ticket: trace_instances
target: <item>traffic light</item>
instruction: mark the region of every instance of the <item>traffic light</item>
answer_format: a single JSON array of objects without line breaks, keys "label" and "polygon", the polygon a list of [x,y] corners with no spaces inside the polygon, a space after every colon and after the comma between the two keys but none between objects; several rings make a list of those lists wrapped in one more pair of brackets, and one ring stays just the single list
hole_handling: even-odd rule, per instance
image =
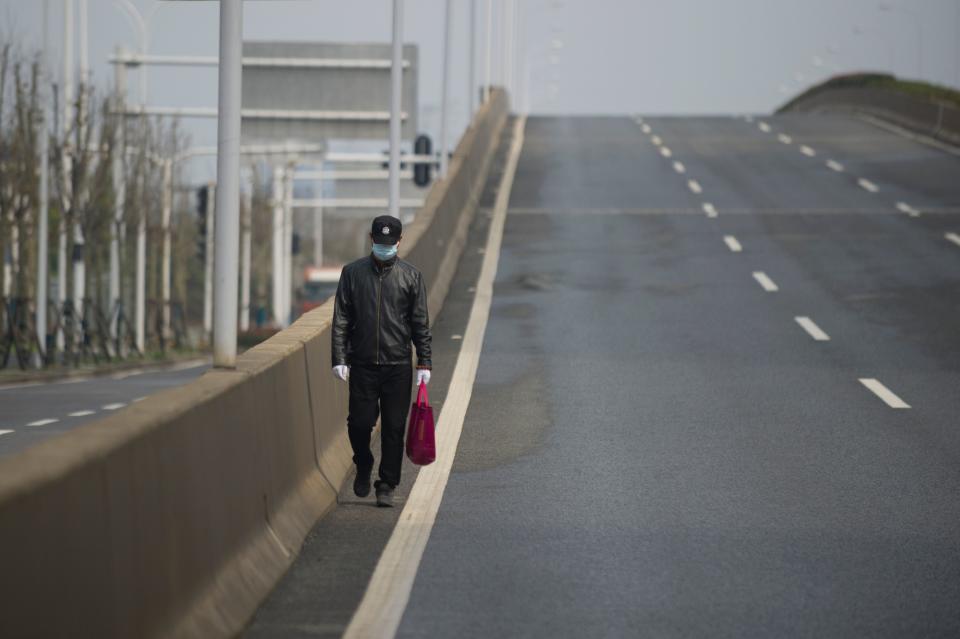
[{"label": "traffic light", "polygon": [[198,234],[197,241],[198,255],[201,261],[205,263],[206,255],[206,247],[207,225],[206,223],[209,192],[208,186],[204,185],[197,190],[197,205],[196,210],[198,217]]},{"label": "traffic light", "polygon": [[[428,162],[418,162],[414,163],[414,183],[419,187],[424,187],[428,185],[431,179],[432,161]],[[421,134],[416,139],[414,145],[414,151],[416,155],[432,155],[432,141],[427,135]]]}]

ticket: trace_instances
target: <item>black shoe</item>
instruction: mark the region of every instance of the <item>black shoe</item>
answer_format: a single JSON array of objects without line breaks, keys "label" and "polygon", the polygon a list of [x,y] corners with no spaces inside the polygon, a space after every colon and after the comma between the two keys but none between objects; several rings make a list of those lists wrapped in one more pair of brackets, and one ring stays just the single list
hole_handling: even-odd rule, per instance
[{"label": "black shoe", "polygon": [[393,507],[393,496],[394,488],[384,482],[377,482],[376,489],[376,493],[377,505],[380,507]]},{"label": "black shoe", "polygon": [[367,497],[370,493],[371,485],[370,481],[371,473],[371,469],[359,469],[358,467],[354,482],[353,489],[356,496],[362,498]]}]

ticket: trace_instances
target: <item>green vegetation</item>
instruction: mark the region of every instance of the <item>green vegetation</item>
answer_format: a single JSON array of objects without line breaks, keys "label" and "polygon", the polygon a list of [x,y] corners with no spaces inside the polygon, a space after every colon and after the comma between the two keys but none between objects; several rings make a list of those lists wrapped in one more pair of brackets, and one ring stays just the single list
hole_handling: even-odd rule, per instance
[{"label": "green vegetation", "polygon": [[960,109],[960,91],[946,87],[918,81],[900,79],[892,75],[884,74],[853,74],[833,77],[825,82],[811,88],[793,99],[778,110],[778,112],[789,111],[800,102],[825,90],[844,88],[877,88],[890,90],[933,102],[941,102]]}]

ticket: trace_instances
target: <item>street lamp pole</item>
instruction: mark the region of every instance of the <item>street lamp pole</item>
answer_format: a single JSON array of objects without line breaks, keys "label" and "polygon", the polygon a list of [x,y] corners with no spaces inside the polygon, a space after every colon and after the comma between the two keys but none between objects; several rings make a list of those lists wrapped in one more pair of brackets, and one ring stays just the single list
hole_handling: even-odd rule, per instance
[{"label": "street lamp pole", "polygon": [[450,0],[445,0],[445,9],[443,47],[442,80],[441,114],[439,175],[441,179],[446,177],[448,165],[447,139],[448,131],[448,101],[450,58],[450,36],[452,5]]},{"label": "street lamp pole", "polygon": [[214,365],[223,368],[235,368],[237,345],[238,301],[239,205],[240,168],[242,29],[243,15],[242,0],[220,0],[218,123],[218,139],[215,241]]},{"label": "street lamp pole", "polygon": [[401,128],[402,80],[403,69],[402,64],[402,26],[403,0],[393,0],[392,41],[391,94],[389,176],[389,214],[394,217],[399,218],[399,202],[400,192],[399,183]]}]

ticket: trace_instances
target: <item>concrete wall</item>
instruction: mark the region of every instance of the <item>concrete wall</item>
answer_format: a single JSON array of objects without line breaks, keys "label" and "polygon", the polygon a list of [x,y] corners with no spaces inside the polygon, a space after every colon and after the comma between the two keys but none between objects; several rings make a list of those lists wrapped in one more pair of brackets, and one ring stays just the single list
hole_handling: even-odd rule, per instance
[{"label": "concrete wall", "polygon": [[[0,637],[40,636],[141,637],[221,637],[237,634],[293,560],[313,523],[336,504],[336,496],[351,467],[345,424],[348,388],[330,374],[330,324],[333,303],[326,303],[268,341],[240,356],[236,371],[212,371],[188,385],[158,393],[111,416],[48,441],[0,463]],[[423,210],[405,234],[404,255],[422,269],[430,286],[430,311],[436,315],[450,282],[508,107],[506,95],[498,90],[480,112],[457,149],[448,180],[435,185]]]},{"label": "concrete wall", "polygon": [[826,87],[799,99],[789,105],[788,111],[812,112],[839,111],[844,112],[865,113],[891,122],[918,133],[954,144],[960,144],[960,109],[948,104],[922,99],[888,89],[852,87]]}]

